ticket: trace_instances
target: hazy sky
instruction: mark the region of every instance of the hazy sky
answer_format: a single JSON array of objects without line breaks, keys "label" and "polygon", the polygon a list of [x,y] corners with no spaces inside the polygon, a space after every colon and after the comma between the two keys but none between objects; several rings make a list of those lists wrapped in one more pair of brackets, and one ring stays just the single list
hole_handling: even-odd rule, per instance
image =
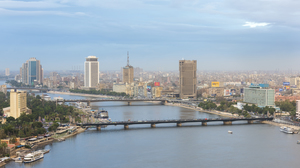
[{"label": "hazy sky", "polygon": [[300,69],[300,1],[296,0],[168,0],[38,0],[26,1],[0,0],[0,70],[7,68],[16,70],[27,60],[31,57],[35,57],[40,60],[44,70],[69,70],[74,66],[80,66],[83,70],[83,63],[88,55],[94,55],[99,58],[100,70],[117,70],[126,65],[127,50],[130,52],[130,64],[136,67],[140,67],[146,70],[178,70],[178,60],[185,59],[198,60],[198,70],[273,70]]}]

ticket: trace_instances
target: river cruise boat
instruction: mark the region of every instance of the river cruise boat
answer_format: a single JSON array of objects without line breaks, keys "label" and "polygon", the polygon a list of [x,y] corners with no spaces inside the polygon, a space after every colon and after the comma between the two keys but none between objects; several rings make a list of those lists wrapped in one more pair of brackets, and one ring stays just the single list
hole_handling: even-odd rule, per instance
[{"label": "river cruise boat", "polygon": [[228,133],[230,134],[234,133],[233,132],[229,130]]},{"label": "river cruise boat", "polygon": [[294,133],[294,129],[289,127],[280,127],[280,131],[288,134],[293,134]]},{"label": "river cruise boat", "polygon": [[95,112],[94,117],[95,118],[100,118],[107,119],[108,117],[108,112],[107,111],[102,109],[103,110],[101,110],[97,112]]},{"label": "river cruise boat", "polygon": [[35,151],[37,152],[30,153],[26,155],[25,155],[24,159],[24,163],[29,163],[34,162],[43,158],[44,158],[44,153],[40,151]]}]

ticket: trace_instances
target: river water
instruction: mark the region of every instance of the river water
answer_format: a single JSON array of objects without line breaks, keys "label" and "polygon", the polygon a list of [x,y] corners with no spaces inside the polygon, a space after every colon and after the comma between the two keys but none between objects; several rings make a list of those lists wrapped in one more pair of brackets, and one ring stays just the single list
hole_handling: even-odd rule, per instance
[{"label": "river water", "polygon": [[[95,129],[90,129],[78,135],[67,139],[63,142],[55,142],[43,148],[51,149],[50,153],[46,154],[44,159],[31,164],[26,164],[10,162],[4,168],[23,167],[35,167],[52,168],[58,167],[71,168],[82,167],[127,168],[144,167],[142,168],[165,167],[173,167],[177,168],[188,167],[222,167],[226,168],[239,167],[252,168],[267,167],[278,168],[287,167],[291,168],[300,166],[300,145],[295,144],[300,137],[299,135],[289,135],[280,132],[278,127],[265,124],[247,124],[244,122],[234,122],[233,125],[225,126],[220,122],[208,123],[208,126],[201,126],[200,123],[188,123],[179,128],[174,124],[157,124],[155,128],[151,128],[150,125],[130,125],[128,130],[124,130],[122,126],[109,126],[99,131]],[[105,109],[109,112],[109,116],[113,121],[129,120],[173,119],[210,118],[217,118],[218,116],[179,107],[170,106],[148,103],[132,103],[132,106],[127,106],[128,103],[116,102],[91,103],[93,109]],[[66,95],[48,94],[49,96],[54,97],[60,96],[66,99],[79,99],[88,97]],[[228,134],[228,130],[233,131],[233,134]]]}]

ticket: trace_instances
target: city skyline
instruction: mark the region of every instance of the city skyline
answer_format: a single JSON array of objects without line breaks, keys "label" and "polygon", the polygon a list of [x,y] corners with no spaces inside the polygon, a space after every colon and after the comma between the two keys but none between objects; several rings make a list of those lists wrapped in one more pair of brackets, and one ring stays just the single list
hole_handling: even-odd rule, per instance
[{"label": "city skyline", "polygon": [[[81,60],[90,54],[99,57],[100,70],[118,70],[126,61],[126,51],[130,51],[132,66],[141,67],[146,70],[177,70],[177,61],[183,58],[187,60],[198,60],[198,70],[257,70],[292,69],[299,70],[297,63],[300,61],[298,45],[299,41],[299,21],[293,13],[297,12],[300,3],[288,0],[283,3],[277,1],[270,4],[266,1],[257,0],[250,4],[246,1],[240,1],[226,0],[221,2],[213,1],[141,1],[131,0],[126,2],[118,0],[110,2],[87,0],[83,1],[56,1],[52,0],[42,1],[0,1],[0,12],[3,25],[1,29],[2,37],[0,41],[2,53],[7,58],[0,62],[0,67],[10,68],[11,71],[19,69],[18,65],[31,57],[37,57],[42,61],[45,70],[69,70],[74,66],[82,65]],[[264,12],[264,16],[257,14]]]}]

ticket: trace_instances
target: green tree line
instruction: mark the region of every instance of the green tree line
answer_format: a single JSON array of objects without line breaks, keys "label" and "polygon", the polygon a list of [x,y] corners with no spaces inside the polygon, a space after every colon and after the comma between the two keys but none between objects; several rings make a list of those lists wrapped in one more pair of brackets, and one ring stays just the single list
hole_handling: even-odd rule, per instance
[{"label": "green tree line", "polygon": [[102,95],[117,96],[123,96],[121,97],[127,96],[126,93],[122,92],[123,93],[113,92],[112,92],[104,90],[94,90],[96,89],[89,90],[73,89],[68,90],[73,93],[77,93],[92,94]]}]

